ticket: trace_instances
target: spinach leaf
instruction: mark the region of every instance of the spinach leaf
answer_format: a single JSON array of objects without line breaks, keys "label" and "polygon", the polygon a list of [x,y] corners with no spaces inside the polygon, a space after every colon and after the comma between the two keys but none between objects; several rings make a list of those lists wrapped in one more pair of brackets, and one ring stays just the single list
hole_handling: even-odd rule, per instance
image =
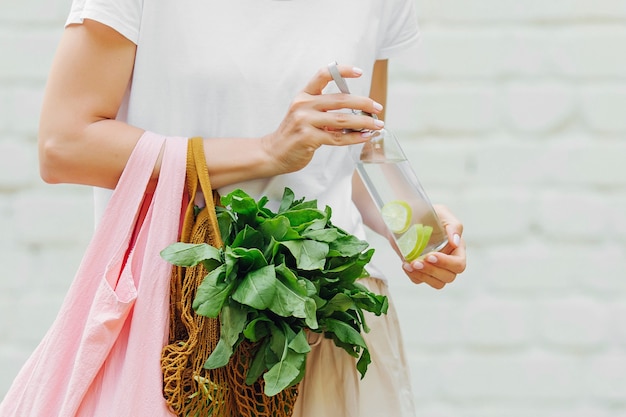
[{"label": "spinach leaf", "polygon": [[310,240],[291,240],[282,242],[280,244],[288,249],[295,259],[297,268],[304,270],[322,269],[324,267],[329,248],[327,243]]},{"label": "spinach leaf", "polygon": [[214,369],[227,365],[234,351],[234,347],[240,342],[242,333],[246,324],[248,312],[240,306],[232,305],[224,305],[220,315],[220,338],[215,348],[203,366],[207,369]]},{"label": "spinach leaf", "polygon": [[274,299],[277,291],[277,282],[274,265],[268,265],[259,269],[247,273],[239,285],[232,294],[232,299],[242,304],[247,305],[258,310],[264,310],[270,308],[273,304]]},{"label": "spinach leaf", "polygon": [[266,395],[271,396],[275,395],[292,385],[298,378],[300,376],[302,367],[304,367],[306,358],[305,354],[298,353],[291,350],[288,350],[286,354],[283,360],[282,360],[268,370],[264,375],[265,387],[264,391]]},{"label": "spinach leaf", "polygon": [[209,273],[203,280],[197,290],[196,296],[193,302],[192,307],[197,314],[208,317],[214,318],[218,316],[231,291],[236,282],[226,283],[224,280],[225,265],[221,265]]},{"label": "spinach leaf", "polygon": [[217,261],[221,261],[221,254],[220,250],[207,244],[202,243],[196,244],[177,242],[160,251],[160,256],[167,261],[178,266],[191,267],[195,266],[204,261],[212,260]]}]

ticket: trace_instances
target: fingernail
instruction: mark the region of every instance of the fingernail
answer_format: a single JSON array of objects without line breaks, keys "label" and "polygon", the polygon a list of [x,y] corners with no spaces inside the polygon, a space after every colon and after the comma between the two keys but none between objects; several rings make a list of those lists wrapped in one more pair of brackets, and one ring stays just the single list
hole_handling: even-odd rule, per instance
[{"label": "fingernail", "polygon": [[383,108],[382,104],[378,103],[379,102],[374,102],[373,105],[374,109],[378,111],[381,111]]},{"label": "fingernail", "polygon": [[404,263],[403,265],[403,269],[407,271],[408,272],[413,272],[413,269],[409,263]]},{"label": "fingernail", "polygon": [[376,119],[377,120],[374,120],[375,127],[376,126],[380,128],[384,127],[385,124],[383,120]]},{"label": "fingernail", "polygon": [[364,130],[366,131],[361,132],[361,137],[365,138],[369,138],[370,137],[373,135],[373,132],[369,130]]},{"label": "fingernail", "polygon": [[433,255],[429,255],[426,259],[429,263],[435,263],[439,260],[438,259],[437,257]]},{"label": "fingernail", "polygon": [[363,74],[363,70],[357,67],[353,67],[353,71],[355,75],[361,75]]},{"label": "fingernail", "polygon": [[454,245],[458,247],[460,244],[460,236],[459,234],[455,234],[454,233],[453,238]]},{"label": "fingernail", "polygon": [[412,267],[415,269],[420,270],[424,268],[424,264],[422,262],[416,261],[412,263]]}]

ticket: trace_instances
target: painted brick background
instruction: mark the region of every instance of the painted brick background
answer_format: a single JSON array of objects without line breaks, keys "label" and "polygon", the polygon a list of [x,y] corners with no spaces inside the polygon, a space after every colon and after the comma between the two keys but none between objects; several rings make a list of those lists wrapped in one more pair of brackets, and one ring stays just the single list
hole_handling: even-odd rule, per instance
[{"label": "painted brick background", "polygon": [[[417,0],[423,34],[420,48],[392,62],[387,126],[397,133],[433,201],[447,204],[463,220],[468,248],[468,269],[454,284],[439,292],[424,286],[413,286],[403,276],[392,253],[376,238],[402,319],[420,416],[430,417],[626,417],[626,0]],[[91,192],[83,187],[43,184],[37,173],[36,129],[43,87],[70,0],[0,0],[0,397],[52,321],[92,232]]]}]

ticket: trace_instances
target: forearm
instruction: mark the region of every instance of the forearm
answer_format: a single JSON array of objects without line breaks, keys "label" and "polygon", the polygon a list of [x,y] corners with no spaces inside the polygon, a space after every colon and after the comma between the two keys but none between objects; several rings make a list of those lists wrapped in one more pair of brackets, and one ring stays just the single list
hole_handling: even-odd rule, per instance
[{"label": "forearm", "polygon": [[235,183],[250,180],[270,177],[282,173],[272,159],[269,152],[265,149],[261,138],[205,138],[204,143],[205,152],[212,188],[218,188]]},{"label": "forearm", "polygon": [[[90,123],[79,129],[72,130],[67,128],[55,130],[40,129],[40,167],[42,178],[48,183],[74,183],[109,188],[115,187],[133,149],[144,130],[113,119],[106,119]],[[237,182],[276,175],[276,168],[263,150],[261,138],[206,138],[204,142],[208,169],[213,188],[217,188]],[[157,180],[160,170],[160,159],[154,167],[153,180]]]}]

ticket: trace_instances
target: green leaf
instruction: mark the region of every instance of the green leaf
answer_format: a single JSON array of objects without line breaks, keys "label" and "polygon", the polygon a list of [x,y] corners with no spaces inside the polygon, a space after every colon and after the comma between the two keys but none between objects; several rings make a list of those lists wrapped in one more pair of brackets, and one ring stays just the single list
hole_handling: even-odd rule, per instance
[{"label": "green leaf", "polygon": [[281,213],[289,209],[293,203],[295,198],[295,196],[293,192],[290,188],[286,187],[285,187],[278,212],[279,213]]},{"label": "green leaf", "polygon": [[368,365],[371,363],[371,359],[370,354],[368,349],[363,349],[363,350],[359,359],[357,362],[356,367],[361,376],[361,380],[365,375],[367,371],[368,367]]},{"label": "green leaf", "polygon": [[235,213],[245,215],[255,215],[258,210],[258,206],[254,199],[250,197],[247,193],[240,189],[236,189],[230,193],[225,196],[221,197],[221,201],[222,205],[226,206],[230,206],[232,211]]},{"label": "green leaf", "polygon": [[251,271],[261,268],[268,265],[264,255],[259,249],[236,248],[226,247],[224,251],[224,261],[226,265],[226,276],[229,277],[233,270],[240,274],[244,274]]},{"label": "green leaf", "polygon": [[[269,368],[275,363],[283,359],[287,353],[288,345],[288,341],[287,336],[285,333],[285,324],[282,322],[280,327],[275,325],[270,326],[270,339],[269,348],[273,355],[266,355],[266,358],[269,359],[266,363],[267,367]],[[277,361],[271,361],[275,357]]]},{"label": "green leaf", "polygon": [[298,279],[297,275],[289,268],[288,268],[284,262],[275,267],[276,275],[282,283],[286,285],[290,289],[300,295],[304,296],[308,296],[308,291],[307,284],[304,282],[307,280],[302,280]]},{"label": "green leaf", "polygon": [[228,283],[224,282],[224,276],[225,266],[221,265],[209,273],[198,287],[192,306],[196,313],[203,316],[214,318],[218,316],[226,300],[234,286],[235,282]]},{"label": "green leaf", "polygon": [[294,240],[281,242],[279,243],[286,247],[294,257],[296,261],[297,268],[307,270],[323,269],[325,264],[327,253],[328,255],[328,244],[311,240]]},{"label": "green leaf", "polygon": [[311,348],[307,340],[306,334],[304,330],[305,329],[301,329],[289,343],[288,348],[298,353],[307,353],[311,351]]},{"label": "green leaf", "polygon": [[343,342],[342,341],[338,339],[336,335],[332,333],[327,333],[326,332],[325,337],[330,338],[332,339],[336,347],[337,347],[342,349],[351,356],[357,358],[359,357],[359,348],[351,344]]},{"label": "green leaf", "polygon": [[302,233],[309,231],[307,232],[311,232],[319,230],[331,230],[333,229],[328,229],[326,228],[328,224],[327,219],[325,218],[321,218],[314,220],[304,224],[295,229]]},{"label": "green leaf", "polygon": [[219,229],[221,237],[225,245],[229,245],[232,243],[232,239],[231,234],[235,233],[234,226],[236,219],[234,213],[221,206],[216,206],[215,209],[218,222]]},{"label": "green leaf", "polygon": [[306,355],[294,352],[295,351],[289,351],[282,361],[280,361],[269,369],[263,376],[265,383],[264,393],[268,396],[274,396],[290,386],[299,378],[306,363]]},{"label": "green leaf", "polygon": [[361,334],[351,326],[342,321],[337,320],[332,318],[326,318],[323,322],[326,331],[334,333],[340,341],[352,345],[358,346],[363,348],[367,347],[363,338]]},{"label": "green leaf", "polygon": [[349,296],[343,293],[338,293],[333,296],[319,311],[322,315],[328,316],[337,311],[345,311],[355,306],[353,299]]},{"label": "green leaf", "polygon": [[260,378],[263,373],[267,368],[266,363],[266,353],[268,349],[269,345],[269,338],[266,338],[258,348],[248,370],[245,381],[247,385],[252,385]]},{"label": "green leaf", "polygon": [[319,326],[316,315],[317,315],[317,304],[314,299],[310,298],[305,299],[304,312],[304,316],[306,325],[311,329],[317,329]]},{"label": "green leaf", "polygon": [[311,209],[319,211],[318,208],[317,200],[310,200],[306,201],[304,200],[306,199],[302,198],[293,203],[289,210],[293,211]]},{"label": "green leaf", "polygon": [[[276,289],[275,298],[269,308],[273,312],[283,317],[288,317],[292,316],[305,319],[307,326],[315,330],[318,326],[316,315],[316,306],[315,301],[306,295],[306,288],[301,287],[296,279],[289,281],[286,277],[282,277],[276,281]],[[285,266],[279,267],[284,270]],[[284,279],[288,284],[283,283]]]},{"label": "green leaf", "polygon": [[290,386],[293,386],[301,382],[305,375],[306,367],[306,356],[303,364],[302,364],[300,368],[300,372],[298,376],[291,382]]},{"label": "green leaf", "polygon": [[323,272],[328,275],[338,277],[343,282],[352,283],[364,275],[364,269],[374,252],[374,249],[371,249],[366,252],[360,254],[356,257],[348,258],[329,258],[326,268]]},{"label": "green leaf", "polygon": [[316,287],[315,283],[310,280],[306,279],[299,279],[299,282],[304,284],[304,286],[306,289],[306,295],[310,297],[317,295],[319,291],[317,285]]},{"label": "green leaf", "polygon": [[297,231],[293,229],[287,217],[279,215],[273,218],[268,219],[259,226],[259,229],[263,235],[271,237],[278,241],[299,239],[300,235]]},{"label": "green leaf", "polygon": [[161,251],[160,254],[163,259],[175,265],[187,267],[193,267],[205,260],[213,260],[220,261],[221,257],[220,250],[206,243],[194,244],[178,242],[170,245]]},{"label": "green leaf", "polygon": [[220,338],[215,348],[206,361],[205,360],[204,367],[206,369],[216,369],[227,365],[230,359],[233,354],[233,349],[230,345]]},{"label": "green leaf", "polygon": [[388,300],[386,296],[382,295],[375,294],[371,292],[361,292],[355,293],[354,289],[351,298],[354,302],[356,307],[373,313],[378,316],[387,312],[388,308]]},{"label": "green leaf", "polygon": [[336,239],[329,244],[329,256],[351,257],[359,254],[363,251],[368,248],[369,244],[365,241],[358,239],[357,237],[352,235],[348,235]]},{"label": "green leaf", "polygon": [[333,242],[343,236],[335,229],[329,229],[323,228],[321,229],[307,229],[300,235],[304,238],[328,243]]},{"label": "green leaf", "polygon": [[289,221],[292,227],[293,227],[297,230],[305,230],[306,226],[312,222],[319,219],[324,219],[325,217],[324,213],[320,211],[315,208],[308,208],[304,209],[294,209],[281,213],[281,215],[286,217]]},{"label": "green leaf", "polygon": [[249,272],[243,279],[232,295],[232,299],[242,304],[247,305],[253,308],[260,310],[268,309],[273,303],[276,293],[277,281],[273,264],[268,266]]},{"label": "green leaf", "polygon": [[222,339],[231,346],[235,346],[240,341],[240,337],[246,327],[247,321],[248,311],[240,305],[234,304],[225,304],[222,309],[220,316],[220,338]]},{"label": "green leaf", "polygon": [[245,248],[256,248],[263,247],[264,240],[262,234],[258,231],[246,224],[245,226],[236,236],[234,240],[230,246],[234,248],[240,247]]},{"label": "green leaf", "polygon": [[256,318],[248,323],[243,333],[246,338],[251,341],[256,342],[260,340],[270,334],[269,326],[268,323],[273,323],[266,315],[261,315],[260,317]]},{"label": "green leaf", "polygon": [[207,369],[215,369],[227,365],[234,351],[235,346],[241,341],[241,335],[246,324],[248,312],[240,306],[236,305],[229,305],[227,304],[223,306],[220,316],[220,338],[217,345],[203,366]]}]

